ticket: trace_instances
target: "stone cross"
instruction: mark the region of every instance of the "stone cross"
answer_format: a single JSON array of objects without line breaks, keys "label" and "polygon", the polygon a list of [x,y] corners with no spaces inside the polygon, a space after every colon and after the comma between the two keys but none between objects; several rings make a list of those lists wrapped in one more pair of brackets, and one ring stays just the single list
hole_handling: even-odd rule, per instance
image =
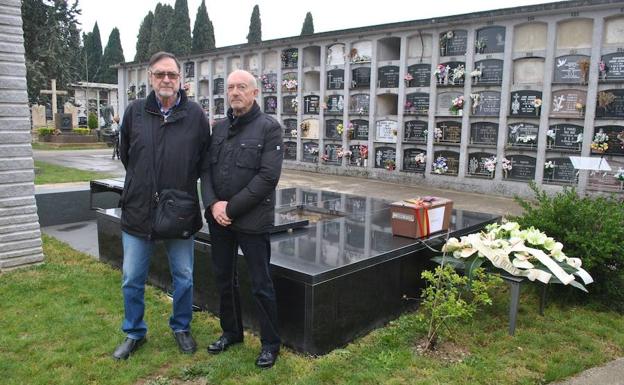
[{"label": "stone cross", "polygon": [[56,87],[56,79],[51,79],[51,90],[41,90],[40,93],[43,94],[51,94],[52,96],[52,115],[54,119],[54,115],[58,112],[57,107],[57,96],[66,95],[68,94],[67,91],[57,90]]}]

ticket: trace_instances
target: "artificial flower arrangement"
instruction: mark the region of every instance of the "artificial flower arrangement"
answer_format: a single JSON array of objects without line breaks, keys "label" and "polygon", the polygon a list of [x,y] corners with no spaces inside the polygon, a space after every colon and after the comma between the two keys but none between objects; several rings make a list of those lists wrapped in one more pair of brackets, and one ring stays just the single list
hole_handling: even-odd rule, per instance
[{"label": "artificial flower arrangement", "polygon": [[295,92],[297,89],[298,83],[296,79],[292,78],[290,79],[284,79],[282,82],[282,86],[286,91],[291,92]]},{"label": "artificial flower arrangement", "polygon": [[556,139],[556,132],[552,129],[548,129],[546,134],[547,138],[547,147],[550,148],[551,148],[554,143]]},{"label": "artificial flower arrangement", "polygon": [[623,189],[624,191],[624,169],[620,167],[619,167],[617,172],[614,174],[614,178],[618,181],[620,182],[620,189]]},{"label": "artificial flower arrangement", "polygon": [[342,159],[344,156],[346,159],[350,159],[352,155],[352,151],[348,150],[346,150],[342,147],[339,147],[336,152],[337,156],[338,159]]},{"label": "artificial flower arrangement", "polygon": [[363,159],[368,159],[368,146],[366,145],[361,145],[359,146],[360,158]]},{"label": "artificial flower arrangement", "polygon": [[391,171],[395,170],[396,166],[396,165],[395,161],[391,159],[388,159],[384,161],[384,163],[385,169]]},{"label": "artificial flower arrangement", "polygon": [[596,133],[592,142],[590,146],[593,151],[601,153],[606,151],[609,147],[608,145],[609,137],[603,130],[604,129],[600,129],[598,133]]},{"label": "artificial flower arrangement", "polygon": [[443,135],[443,132],[441,128],[439,127],[435,127],[434,132],[434,139],[436,142],[442,139]]},{"label": "artificial flower arrangement", "polygon": [[414,78],[413,79],[413,75],[408,72],[404,77],[404,79],[406,87],[410,87],[411,82]]},{"label": "artificial flower arrangement", "polygon": [[417,165],[421,165],[425,163],[426,161],[426,154],[421,152],[415,156],[414,160]]},{"label": "artificial flower arrangement", "polygon": [[475,41],[475,53],[483,53],[487,45],[485,39],[481,38]]},{"label": "artificial flower arrangement", "polygon": [[539,110],[542,105],[542,100],[539,98],[535,98],[532,103],[532,106],[536,109],[536,113],[539,114]]},{"label": "artificial flower arrangement", "polygon": [[325,162],[329,161],[329,156],[325,153],[321,155],[321,159],[324,163]]},{"label": "artificial flower arrangement", "polygon": [[607,75],[609,69],[605,62],[601,60],[598,64],[599,66],[599,71],[601,79],[604,80],[606,79]]},{"label": "artificial flower arrangement", "polygon": [[439,84],[443,84],[448,77],[450,69],[450,67],[444,64],[438,64],[435,71],[434,70],[434,74],[437,78]]},{"label": "artificial flower arrangement", "polygon": [[580,80],[581,84],[583,84],[587,83],[588,76],[590,67],[590,62],[588,59],[584,58],[577,62],[581,75]]},{"label": "artificial flower arrangement", "polygon": [[439,156],[435,161],[433,164],[433,172],[436,174],[442,174],[447,172],[448,170],[447,162],[447,158],[443,157],[444,156]]},{"label": "artificial flower arrangement", "polygon": [[307,136],[308,130],[309,132],[310,124],[308,121],[305,121],[301,123],[300,126],[302,132],[302,136],[304,137]]},{"label": "artificial flower arrangement", "polygon": [[451,83],[454,85],[456,81],[460,83],[463,82],[465,71],[464,65],[458,65],[457,67],[453,68],[451,76]]},{"label": "artificial flower arrangement", "polygon": [[480,78],[482,75],[482,71],[478,68],[471,71],[470,76],[473,78]]},{"label": "artificial flower arrangement", "polygon": [[611,92],[604,91],[600,91],[599,93],[598,91],[598,106],[605,111],[606,111],[616,98],[614,94]]},{"label": "artificial flower arrangement", "polygon": [[461,109],[462,110],[463,110],[464,102],[464,97],[465,96],[461,95],[452,100],[451,105],[449,109],[450,110],[452,114],[457,115]]},{"label": "artificial flower arrangement", "polygon": [[497,160],[496,156],[491,156],[493,157],[486,158],[484,161],[484,167],[488,172],[492,173],[495,171]]},{"label": "artificial flower arrangement", "polygon": [[479,106],[480,102],[481,94],[479,93],[473,93],[471,94],[470,94],[472,109],[472,113],[473,115],[476,114],[477,107]]},{"label": "artificial flower arrangement", "polygon": [[268,75],[264,74],[260,76],[261,85],[262,85],[263,92],[276,92],[276,83],[272,82]]},{"label": "artificial flower arrangement", "polygon": [[344,131],[344,125],[341,123],[339,123],[336,127],[336,131],[338,135],[342,136],[342,135]]},{"label": "artificial flower arrangement", "polygon": [[355,132],[353,123],[349,121],[347,127],[347,135],[348,139],[353,139],[354,135]]},{"label": "artificial flower arrangement", "polygon": [[510,170],[511,171],[512,169],[512,161],[504,157],[503,158],[501,161],[501,164],[504,175],[504,177],[507,177]]},{"label": "artificial flower arrangement", "polygon": [[592,277],[581,267],[583,262],[578,258],[572,258],[565,255],[562,244],[534,227],[522,230],[517,222],[508,222],[501,225],[496,223],[487,225],[485,231],[464,236],[459,239],[450,237],[441,250],[446,253],[451,253],[441,258],[459,268],[463,267],[466,271],[467,275],[471,277],[474,270],[479,267],[483,267],[487,270],[519,277],[525,277],[531,281],[539,281],[545,284],[552,283],[559,283],[572,286],[583,291],[587,292],[585,286],[593,282]]},{"label": "artificial flower arrangement", "polygon": [[581,116],[584,114],[585,109],[585,105],[583,102],[583,100],[579,100],[575,105],[575,109],[578,111]]},{"label": "artificial flower arrangement", "polygon": [[297,98],[293,98],[291,101],[291,107],[296,113],[298,109],[298,102]]},{"label": "artificial flower arrangement", "polygon": [[552,175],[554,171],[555,165],[553,162],[554,161],[546,161],[544,165],[544,169],[546,173],[552,176]]},{"label": "artificial flower arrangement", "polygon": [[308,149],[308,153],[312,155],[317,155],[319,153],[319,149],[316,147],[309,147]]}]

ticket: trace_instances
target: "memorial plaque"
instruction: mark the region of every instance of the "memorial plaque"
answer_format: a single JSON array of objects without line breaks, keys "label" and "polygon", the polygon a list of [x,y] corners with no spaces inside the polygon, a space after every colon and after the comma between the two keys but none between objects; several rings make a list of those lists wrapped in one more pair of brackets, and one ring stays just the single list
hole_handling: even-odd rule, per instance
[{"label": "memorial plaque", "polygon": [[192,78],[195,76],[195,63],[193,62],[188,62],[184,64],[184,77],[185,79]]},{"label": "memorial plaque", "polygon": [[508,145],[515,147],[531,147],[533,148],[537,146],[537,141],[539,126],[532,123],[523,122],[521,123],[510,123],[508,126],[508,139],[507,141]]},{"label": "memorial plaque", "polygon": [[463,96],[463,93],[457,92],[445,92],[441,93],[438,93],[437,98],[437,109],[436,114],[438,115],[447,116],[451,115],[450,108],[454,99],[460,96]]},{"label": "memorial plaque", "polygon": [[[600,91],[598,94],[598,101],[596,109],[596,117],[601,118],[616,118],[620,119],[624,118],[624,89],[612,89],[610,90]],[[611,102],[605,105],[601,105],[601,99],[603,95],[610,96]]]},{"label": "memorial plaque", "polygon": [[371,67],[360,67],[352,69],[352,75],[351,88],[370,88],[371,71]]},{"label": "memorial plaque", "polygon": [[309,95],[304,97],[304,114],[319,114],[320,110],[320,97],[317,95]]},{"label": "memorial plaque", "polygon": [[353,132],[351,139],[356,140],[368,140],[369,130],[369,124],[368,120],[359,119],[351,121]]},{"label": "memorial plaque", "polygon": [[475,62],[475,69],[478,69],[481,73],[481,75],[472,77],[474,85],[499,85],[502,83],[503,73],[503,60],[495,59],[487,59]]},{"label": "memorial plaque", "polygon": [[293,141],[284,141],[284,159],[289,160],[296,160],[297,150],[297,143]]},{"label": "memorial plaque", "polygon": [[406,99],[404,109],[404,114],[417,115],[428,115],[429,107],[429,93],[411,93],[406,95]]},{"label": "memorial plaque", "polygon": [[337,127],[338,125],[343,123],[342,120],[334,119],[330,119],[326,121],[325,128],[325,137],[329,139],[341,139],[341,135],[337,132]]},{"label": "memorial plaque", "polygon": [[355,94],[350,96],[349,108],[349,112],[353,114],[360,114],[358,115],[368,114],[369,110],[370,100],[370,94]]},{"label": "memorial plaque", "polygon": [[344,110],[344,95],[328,95],[327,98],[327,109],[325,112],[326,115],[342,115]]},{"label": "memorial plaque", "polygon": [[586,99],[586,92],[582,90],[569,89],[565,90],[552,91],[552,100],[550,114],[551,117],[576,118],[582,118],[584,114]]},{"label": "memorial plaque", "polygon": [[261,85],[261,89],[263,93],[272,93],[277,91],[277,74],[275,73],[269,73],[261,76],[260,79]]},{"label": "memorial plaque", "polygon": [[200,99],[200,104],[202,108],[205,112],[209,111],[209,99],[207,98],[204,98]]},{"label": "memorial plaque", "polygon": [[324,154],[326,158],[322,161],[327,164],[338,164],[342,161],[337,157],[338,150],[343,147],[339,144],[331,143],[326,143],[324,149]]},{"label": "memorial plaque", "polygon": [[213,84],[213,94],[218,95],[223,95],[224,93],[224,79],[222,78],[215,78]]},{"label": "memorial plaque", "polygon": [[407,72],[414,78],[407,83],[407,87],[429,87],[431,82],[431,64],[415,64],[408,67]]},{"label": "memorial plaque", "polygon": [[289,73],[284,73],[282,77],[282,85],[281,89],[283,93],[296,93],[299,85],[297,78],[298,80],[297,73],[293,72],[287,72]]},{"label": "memorial plaque", "polygon": [[395,142],[396,140],[398,126],[396,121],[390,120],[381,120],[376,122],[376,140],[383,142]]},{"label": "memorial plaque", "polygon": [[583,136],[583,126],[564,123],[550,126],[547,132],[547,148],[559,149],[578,152],[581,151]]},{"label": "memorial plaque", "polygon": [[222,98],[216,98],[215,97],[214,102],[215,115],[224,115],[225,113],[225,106],[224,99]]},{"label": "memorial plaque", "polygon": [[596,191],[601,191],[624,192],[624,181],[621,181],[615,178],[615,174],[620,170],[624,170],[624,158],[620,157],[607,157],[607,159],[612,171],[607,173],[601,172],[589,173],[587,188]]},{"label": "memorial plaque", "polygon": [[512,155],[507,157],[511,162],[512,169],[508,171],[507,176],[510,179],[523,180],[527,181],[535,179],[536,163],[536,159],[533,157],[522,155]]},{"label": "memorial plaque", "polygon": [[505,42],[505,27],[497,26],[493,26],[487,27],[478,30],[475,43],[475,53],[485,54],[494,53],[500,53],[504,52]]},{"label": "memorial plaque", "polygon": [[493,116],[498,117],[500,110],[501,96],[500,92],[494,91],[483,91],[479,93],[478,102],[472,101],[472,114],[475,116]]},{"label": "memorial plaque", "polygon": [[377,168],[386,168],[386,166],[388,161],[396,162],[396,151],[394,147],[383,146],[375,148],[375,157],[374,162],[375,160],[374,167]]},{"label": "memorial plaque", "polygon": [[284,136],[285,138],[292,137],[296,137],[297,135],[297,129],[298,125],[296,119],[285,119],[283,120],[284,132]]},{"label": "memorial plaque", "polygon": [[335,69],[327,71],[327,89],[331,90],[334,89],[344,89],[344,69]]},{"label": "memorial plaque", "polygon": [[566,83],[581,84],[586,83],[589,69],[589,63],[590,57],[585,55],[566,55],[555,58],[555,65],[553,83]]},{"label": "memorial plaque", "polygon": [[[466,76],[469,76],[469,74],[465,73],[465,62],[455,61],[450,62],[442,63],[440,64],[446,67],[446,71],[445,76],[442,78],[440,74],[436,74],[438,81],[438,86],[463,86]],[[463,72],[463,76],[456,79],[454,75],[456,70],[461,68]]]},{"label": "memorial plaque", "polygon": [[403,154],[403,171],[415,173],[424,173],[426,169],[426,150],[424,149],[413,148],[404,150]]},{"label": "memorial plaque", "polygon": [[282,112],[285,114],[293,114],[293,115],[297,114],[298,106],[297,97],[293,95],[289,95],[282,98]]},{"label": "memorial plaque", "polygon": [[459,153],[452,151],[439,151],[434,153],[434,161],[440,157],[446,158],[447,171],[443,175],[458,175],[459,169]]},{"label": "memorial plaque", "polygon": [[436,139],[434,134],[434,139],[436,142],[447,143],[461,143],[461,129],[462,125],[461,122],[455,121],[442,121],[436,123],[436,132],[440,132],[441,137]]},{"label": "memorial plaque", "polygon": [[399,66],[385,66],[378,69],[378,88],[399,88]]},{"label": "memorial plaque", "polygon": [[498,130],[499,128],[498,123],[486,122],[476,122],[471,124],[471,132],[470,141],[472,144],[491,145],[497,145]]},{"label": "memorial plaque", "polygon": [[542,99],[542,91],[527,90],[525,91],[515,91],[511,93],[510,116],[515,117],[539,117],[540,115]]},{"label": "memorial plaque", "polygon": [[410,121],[404,121],[404,134],[403,141],[409,143],[427,143],[427,133],[428,121],[412,120]]},{"label": "memorial plaque", "polygon": [[603,55],[601,59],[604,64],[605,71],[600,71],[600,80],[607,81],[624,81],[624,52],[617,52],[614,53]]},{"label": "memorial plaque", "polygon": [[277,97],[275,96],[268,96],[264,97],[264,112],[268,114],[275,114],[277,110]]},{"label": "memorial plaque", "polygon": [[491,171],[487,169],[486,164],[487,160],[492,160],[496,155],[492,153],[479,152],[469,153],[468,166],[467,173],[471,176],[478,176],[490,178],[494,178],[494,170]]},{"label": "memorial plaque", "polygon": [[[606,155],[624,156],[624,126],[614,125],[605,126],[595,127],[594,135],[599,132],[605,133],[609,138],[607,142],[608,148],[605,153]],[[596,152],[592,150],[592,153]]]},{"label": "memorial plaque", "polygon": [[298,64],[298,49],[296,48],[290,48],[282,51],[281,56],[281,60],[282,68],[297,68]]},{"label": "memorial plaque", "polygon": [[554,167],[547,168],[545,165],[543,178],[543,182],[548,183],[554,183],[577,184],[577,171],[568,157],[563,157],[561,158],[549,158],[545,160],[547,165],[550,161]]},{"label": "memorial plaque", "polygon": [[452,30],[440,34],[440,56],[461,56],[465,54],[467,49],[467,30]]},{"label": "memorial plaque", "polygon": [[316,163],[318,162],[319,154],[319,146],[317,142],[304,142],[303,145],[303,155],[302,160],[305,162]]},{"label": "memorial plaque", "polygon": [[54,115],[55,123],[55,129],[66,132],[68,132],[72,131],[73,127],[73,117],[71,113],[57,113]]}]

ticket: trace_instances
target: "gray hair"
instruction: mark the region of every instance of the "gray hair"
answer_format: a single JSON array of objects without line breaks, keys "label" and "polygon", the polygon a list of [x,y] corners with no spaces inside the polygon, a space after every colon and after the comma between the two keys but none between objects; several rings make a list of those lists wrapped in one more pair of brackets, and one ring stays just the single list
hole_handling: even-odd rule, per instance
[{"label": "gray hair", "polygon": [[174,60],[177,66],[179,72],[181,72],[181,65],[179,61],[175,56],[174,54],[168,52],[162,51],[161,51],[152,55],[149,61],[148,68],[150,71],[152,67],[152,66],[164,58],[170,58]]}]

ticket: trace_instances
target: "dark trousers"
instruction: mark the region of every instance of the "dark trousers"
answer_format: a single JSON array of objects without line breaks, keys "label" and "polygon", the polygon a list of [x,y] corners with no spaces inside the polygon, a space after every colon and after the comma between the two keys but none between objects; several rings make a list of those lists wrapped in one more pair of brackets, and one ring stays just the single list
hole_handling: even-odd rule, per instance
[{"label": "dark trousers", "polygon": [[237,266],[238,246],[242,250],[251,279],[253,297],[257,306],[257,313],[260,324],[260,329],[262,348],[271,351],[279,351],[281,341],[279,336],[277,324],[277,308],[275,292],[270,275],[270,238],[268,233],[260,234],[253,234],[238,232],[209,221],[209,227],[211,236],[212,258],[216,281],[220,296],[220,322],[224,335],[232,340],[243,340],[243,332]]}]

